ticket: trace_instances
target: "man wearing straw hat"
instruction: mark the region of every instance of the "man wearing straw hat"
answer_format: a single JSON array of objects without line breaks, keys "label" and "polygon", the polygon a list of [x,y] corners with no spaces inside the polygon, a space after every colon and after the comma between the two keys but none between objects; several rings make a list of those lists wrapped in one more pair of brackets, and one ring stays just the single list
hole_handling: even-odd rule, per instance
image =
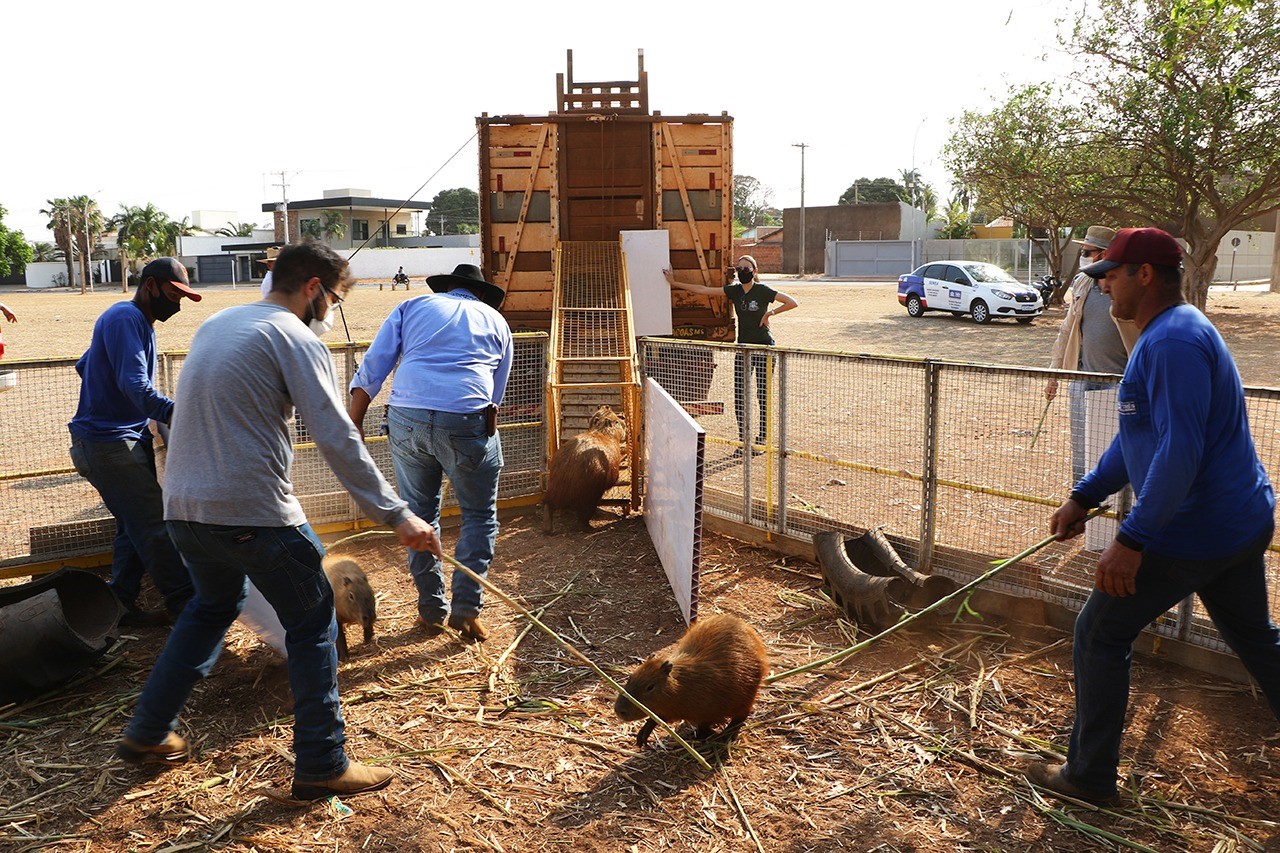
[{"label": "man wearing straw hat", "polygon": [[[1100,289],[1099,282],[1081,271],[1073,280],[1066,314],[1054,345],[1050,368],[1122,375],[1128,360],[1128,355],[1137,341],[1138,331],[1133,322],[1113,317],[1110,311],[1111,297]],[[1072,462],[1072,484],[1077,483],[1089,467],[1085,435],[1085,392],[1111,387],[1106,384],[1091,382],[1073,382],[1070,387],[1070,415]],[[1112,228],[1097,225],[1088,227],[1085,238],[1074,241],[1082,245],[1080,256],[1082,264],[1092,264],[1109,246],[1115,234]],[[1058,379],[1049,379],[1045,389],[1046,401],[1056,399]]]},{"label": "man wearing straw hat", "polygon": [[264,276],[261,285],[261,290],[262,298],[266,299],[271,292],[273,285],[273,268],[280,251],[279,247],[269,247],[266,251],[266,258],[257,261],[266,267],[267,271]]},{"label": "man wearing straw hat", "polygon": [[[359,426],[390,372],[395,371],[387,415],[389,445],[398,486],[411,509],[438,529],[444,474],[448,476],[461,511],[461,528],[456,547],[457,560],[483,578],[492,562],[498,529],[497,510],[498,478],[504,462],[496,425],[496,410],[503,397],[514,356],[510,328],[498,310],[505,296],[503,289],[486,281],[478,267],[462,263],[451,274],[429,276],[426,283],[435,292],[401,302],[384,321],[350,384],[349,415]],[[410,551],[409,568],[418,591],[418,622],[432,635],[442,632],[445,621],[467,641],[484,641],[489,635],[480,618],[483,588],[462,572],[453,572],[450,599],[446,597],[442,562],[435,555]]]},{"label": "man wearing straw hat", "polygon": [[1112,314],[1134,322],[1141,333],[1127,366],[1118,395],[1119,435],[1051,519],[1051,531],[1062,540],[1081,534],[1086,512],[1129,483],[1137,495],[1136,504],[1097,563],[1095,586],[1076,621],[1073,651],[1076,713],[1065,764],[1036,763],[1027,770],[1028,779],[1049,791],[1098,804],[1110,803],[1118,797],[1116,780],[1128,695],[1133,641],[1147,624],[1195,592],[1223,637],[1258,682],[1274,713],[1280,719],[1280,632],[1269,617],[1265,556],[1274,530],[1275,495],[1251,439],[1242,383],[1230,353],[1208,318],[1181,298],[1181,247],[1171,235],[1157,228],[1120,229],[1101,260],[1083,269],[1112,297]]}]

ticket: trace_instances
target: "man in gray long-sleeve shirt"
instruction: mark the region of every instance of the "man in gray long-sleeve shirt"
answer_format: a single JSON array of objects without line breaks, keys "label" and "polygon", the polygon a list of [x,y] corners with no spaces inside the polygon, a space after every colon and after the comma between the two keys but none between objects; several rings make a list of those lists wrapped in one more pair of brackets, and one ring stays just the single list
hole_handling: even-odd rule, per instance
[{"label": "man in gray long-sleeve shirt", "polygon": [[324,550],[308,523],[289,480],[293,456],[288,423],[296,408],[333,472],[369,517],[394,527],[403,546],[441,553],[433,528],[411,512],[379,473],[340,402],[331,357],[318,336],[332,327],[331,315],[353,284],[346,262],[324,245],[310,241],[285,247],[277,257],[271,294],[262,302],[225,309],[207,320],[195,335],[179,381],[165,481],[165,516],[170,534],[191,573],[196,593],[179,619],[148,680],[117,754],[131,764],[179,762],[189,757],[188,745],[174,731],[179,713],[198,679],[207,675],[216,660],[227,628],[240,612],[249,577],[274,608],[286,632],[289,677],[294,699],[294,799],[306,800],[378,790],[390,782],[392,770],[351,763],[347,757],[337,686],[336,631],[333,594],[320,564]]}]

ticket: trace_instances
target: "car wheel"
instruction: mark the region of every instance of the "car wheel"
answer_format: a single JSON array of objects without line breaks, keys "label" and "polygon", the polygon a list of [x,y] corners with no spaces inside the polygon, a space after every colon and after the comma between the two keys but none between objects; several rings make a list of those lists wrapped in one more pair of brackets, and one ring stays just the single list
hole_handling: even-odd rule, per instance
[{"label": "car wheel", "polygon": [[991,318],[987,304],[983,301],[979,299],[974,301],[971,305],[970,312],[975,323],[980,324],[986,324],[990,322]]},{"label": "car wheel", "polygon": [[1034,317],[1018,317],[1016,321],[1020,324],[1027,325],[1033,322]]},{"label": "car wheel", "polygon": [[922,316],[925,310],[923,303],[917,295],[913,294],[908,296],[906,303],[907,313],[912,317],[918,317]]}]

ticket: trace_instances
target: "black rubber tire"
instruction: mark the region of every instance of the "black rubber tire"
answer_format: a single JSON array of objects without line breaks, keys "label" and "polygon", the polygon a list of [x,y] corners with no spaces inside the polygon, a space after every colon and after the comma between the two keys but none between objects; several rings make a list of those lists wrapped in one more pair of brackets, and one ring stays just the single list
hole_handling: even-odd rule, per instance
[{"label": "black rubber tire", "polygon": [[911,294],[907,297],[906,304],[907,314],[912,317],[921,317],[925,311],[924,305],[920,299],[916,294]]},{"label": "black rubber tire", "polygon": [[979,299],[974,301],[971,305],[970,312],[975,323],[982,325],[989,323],[992,320],[989,308],[983,300]]}]

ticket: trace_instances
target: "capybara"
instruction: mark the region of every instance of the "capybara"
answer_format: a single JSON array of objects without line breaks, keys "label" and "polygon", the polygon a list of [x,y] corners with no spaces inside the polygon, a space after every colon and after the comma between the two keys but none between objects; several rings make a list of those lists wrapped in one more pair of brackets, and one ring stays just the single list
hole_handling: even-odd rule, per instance
[{"label": "capybara", "polygon": [[553,532],[555,511],[560,508],[575,513],[584,529],[589,529],[589,522],[606,491],[617,484],[627,432],[624,418],[603,404],[591,415],[587,431],[565,441],[556,451],[550,463],[547,491],[543,499],[545,533]]},{"label": "capybara", "polygon": [[[757,632],[745,622],[731,615],[712,615],[696,621],[678,642],[655,653],[639,666],[627,681],[626,690],[666,722],[685,720],[696,726],[695,737],[706,738],[713,724],[726,718],[730,721],[724,733],[733,736],[751,711],[760,687],[769,670],[767,650]],[[614,710],[622,720],[629,722],[645,717],[641,710],[624,697],[619,695]],[[656,725],[650,718],[637,734],[636,745],[643,748]]]},{"label": "capybara", "polygon": [[338,627],[337,648],[339,660],[346,660],[348,652],[344,626],[350,624],[359,624],[363,626],[363,640],[368,643],[373,637],[373,626],[376,619],[376,599],[365,573],[353,559],[342,557],[326,556],[323,562],[325,573],[333,590]]}]

